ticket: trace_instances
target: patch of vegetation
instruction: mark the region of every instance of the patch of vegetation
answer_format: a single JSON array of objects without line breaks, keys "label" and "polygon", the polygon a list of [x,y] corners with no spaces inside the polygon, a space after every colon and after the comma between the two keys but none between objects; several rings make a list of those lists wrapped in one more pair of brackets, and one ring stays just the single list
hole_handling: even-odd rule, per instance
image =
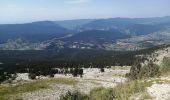
[{"label": "patch of vegetation", "polygon": [[140,100],[153,100],[153,99],[146,91],[144,92],[143,92],[140,98]]},{"label": "patch of vegetation", "polygon": [[137,93],[129,98],[131,99],[129,100],[153,100],[153,99],[149,94],[147,91],[143,91],[145,92]]},{"label": "patch of vegetation", "polygon": [[[87,98],[81,98],[81,100],[128,100],[129,98],[137,93],[141,93],[145,92],[146,87],[150,87],[152,84],[153,83],[148,81],[134,80],[130,80],[124,83],[120,84],[112,89],[113,88],[108,89],[102,88],[97,88],[92,90],[88,96],[88,99],[86,95],[85,97]],[[67,95],[63,97],[67,98],[66,97],[72,98],[76,96],[72,95]],[[142,98],[149,98],[149,95],[143,95]],[[63,100],[80,100],[78,99],[60,99]],[[80,97],[83,94],[77,93]]]},{"label": "patch of vegetation", "polygon": [[90,100],[113,100],[114,96],[115,97],[113,93],[114,90],[112,89],[98,88],[96,89],[95,89],[91,91],[89,96]]},{"label": "patch of vegetation", "polygon": [[[136,60],[139,60],[139,62],[142,62],[146,60],[146,58],[135,55],[148,55],[157,50],[165,48],[169,46],[170,45],[160,45],[162,46],[158,46],[151,48],[143,50],[135,51],[115,51],[95,50],[88,50],[72,49],[64,48],[66,49],[44,50],[40,50],[36,51],[32,50],[18,51],[14,51],[0,50],[0,61],[4,63],[0,65],[0,83],[14,78],[16,78],[12,76],[16,74],[17,73],[29,73],[29,77],[32,79],[35,79],[35,76],[40,76],[40,75],[53,77],[55,73],[56,74],[68,74],[66,73],[72,74],[76,77],[77,76],[81,76],[82,78],[82,74],[83,70],[81,68],[109,68],[112,66],[124,66],[124,65],[128,66],[132,66]],[[66,69],[71,68],[73,69],[70,72]],[[65,70],[58,70],[54,68],[60,68]]]},{"label": "patch of vegetation", "polygon": [[156,77],[160,76],[161,73],[160,68],[158,65],[154,64],[152,63],[154,62],[150,62],[146,65],[144,66],[140,66],[142,65],[138,62],[134,64],[131,68],[130,73],[129,72],[126,76],[130,78],[131,79],[141,79],[151,77]]},{"label": "patch of vegetation", "polygon": [[[146,87],[151,86],[151,83],[149,82],[145,82],[134,80],[136,81],[128,81],[124,83],[120,84],[111,90],[109,89],[104,89],[104,90],[102,89],[98,91],[94,90],[97,92],[92,93],[94,94],[89,97],[93,98],[93,100],[128,100],[130,96],[134,95],[136,93],[142,92],[144,91]],[[103,95],[106,98],[102,98]],[[104,91],[106,92],[101,92]]]},{"label": "patch of vegetation", "polygon": [[62,95],[60,96],[60,100],[89,100],[89,97],[88,96],[81,93],[77,91],[73,92],[73,93],[69,91],[69,93],[68,91],[66,95]]},{"label": "patch of vegetation", "polygon": [[70,85],[74,85],[78,82],[75,80],[71,79],[57,78],[59,79],[55,79],[39,80],[27,83],[22,83],[12,86],[13,85],[5,86],[0,86],[0,100],[8,100],[10,96],[11,98],[11,96],[13,97],[21,93],[30,92],[36,91],[37,90],[50,88],[50,86],[48,85],[53,84],[65,84]]},{"label": "patch of vegetation", "polygon": [[131,66],[112,66],[111,69],[114,70],[130,70]]},{"label": "patch of vegetation", "polygon": [[104,68],[100,68],[100,72],[103,72],[101,73],[105,72],[105,69]]},{"label": "patch of vegetation", "polygon": [[168,58],[164,58],[163,61],[162,70],[161,68],[162,74],[163,75],[170,75],[170,59]]}]

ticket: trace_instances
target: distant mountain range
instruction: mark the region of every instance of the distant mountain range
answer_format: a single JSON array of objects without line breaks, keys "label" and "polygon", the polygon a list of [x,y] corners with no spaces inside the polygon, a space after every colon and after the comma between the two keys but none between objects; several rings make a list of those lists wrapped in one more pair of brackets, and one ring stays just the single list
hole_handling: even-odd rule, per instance
[{"label": "distant mountain range", "polygon": [[32,41],[42,41],[56,37],[66,35],[66,33],[73,32],[69,30],[54,23],[55,22],[47,21],[43,21],[41,22],[37,22],[22,24],[10,24],[0,25],[0,42],[4,42],[8,40],[9,39],[14,39],[21,38],[25,40]]},{"label": "distant mountain range", "polygon": [[[163,43],[167,43],[170,38],[170,17],[166,17],[144,18],[121,18],[99,19],[82,19],[76,20],[54,21],[44,21],[36,22],[21,24],[0,24],[0,49],[11,50],[15,49],[19,49],[25,50],[22,48],[33,49],[42,49],[65,48],[69,48],[92,49],[99,49],[116,50],[120,50],[124,49],[133,50],[145,48],[150,47]],[[25,43],[18,42],[12,43],[10,40],[14,41],[20,39],[19,41],[23,41]],[[148,43],[149,40],[149,45]],[[24,48],[23,46],[24,43]]]}]

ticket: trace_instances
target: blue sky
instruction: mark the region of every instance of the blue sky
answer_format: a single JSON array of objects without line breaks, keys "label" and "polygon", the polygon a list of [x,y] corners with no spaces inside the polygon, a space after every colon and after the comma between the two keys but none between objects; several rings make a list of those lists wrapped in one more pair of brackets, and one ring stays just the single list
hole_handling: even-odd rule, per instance
[{"label": "blue sky", "polygon": [[170,0],[0,0],[0,23],[20,23],[36,21],[47,20],[66,20],[73,19],[102,18],[124,17],[138,18],[141,17],[155,17],[166,16],[170,16]]}]

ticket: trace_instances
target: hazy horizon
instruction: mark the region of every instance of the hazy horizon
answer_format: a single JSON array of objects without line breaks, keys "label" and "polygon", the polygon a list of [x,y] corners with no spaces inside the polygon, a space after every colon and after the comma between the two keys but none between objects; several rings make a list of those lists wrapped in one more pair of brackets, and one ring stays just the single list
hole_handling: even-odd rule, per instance
[{"label": "hazy horizon", "polygon": [[127,1],[122,0],[116,1],[118,0],[109,0],[105,1],[93,0],[45,0],[15,0],[12,1],[8,0],[1,0],[0,3],[0,24],[24,23],[38,21],[47,21],[45,20],[52,21],[68,20],[81,19],[90,19],[109,18],[113,18],[117,17],[126,18],[142,18],[155,17],[159,17],[170,16],[170,12],[169,7],[170,1],[168,0],[144,0],[140,1],[134,0],[125,0]]}]

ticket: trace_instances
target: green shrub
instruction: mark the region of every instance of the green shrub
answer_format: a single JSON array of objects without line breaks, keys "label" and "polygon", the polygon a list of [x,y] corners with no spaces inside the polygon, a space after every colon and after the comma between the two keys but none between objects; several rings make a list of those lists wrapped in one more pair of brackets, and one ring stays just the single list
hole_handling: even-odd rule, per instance
[{"label": "green shrub", "polygon": [[170,59],[168,58],[164,58],[163,63],[162,69],[161,70],[163,75],[165,75],[170,74]]},{"label": "green shrub", "polygon": [[100,68],[101,73],[102,72],[105,72],[104,68]]},{"label": "green shrub", "polygon": [[78,82],[77,81],[73,79],[57,78],[53,79],[55,78],[51,79],[41,80],[38,80],[26,83],[21,83],[13,86],[13,85],[6,86],[0,85],[0,100],[16,100],[14,99],[9,99],[11,95],[12,96],[16,96],[18,94],[22,93],[31,92],[42,89],[46,89],[50,88],[50,84],[63,84],[70,85],[74,85]]},{"label": "green shrub", "polygon": [[60,96],[60,100],[89,100],[89,97],[86,95],[79,93],[81,92],[76,91],[72,93],[73,92],[68,91],[66,95],[62,95]]},{"label": "green shrub", "polygon": [[[69,92],[65,95],[62,95],[60,98],[60,100],[129,100],[130,97],[133,96],[138,93],[144,93],[146,88],[146,87],[150,87],[151,86],[153,82],[151,81],[132,80],[129,80],[125,82],[117,85],[116,87],[107,89],[105,88],[98,88],[91,90],[89,95],[85,95],[80,93],[81,92],[72,92],[74,93]],[[141,98],[149,98],[149,97],[148,93],[147,95],[145,95]]]},{"label": "green shrub", "polygon": [[157,65],[152,63],[147,64],[149,65],[143,67],[140,72],[139,74],[139,78],[143,78],[152,77],[156,77],[160,76],[160,69],[158,68],[161,68]]},{"label": "green shrub", "polygon": [[125,76],[129,77],[131,79],[139,79],[151,77],[156,77],[160,76],[161,73],[160,68],[158,65],[154,64],[152,63],[154,62],[149,62],[148,65],[142,66],[141,65],[139,62],[137,63],[135,63],[131,68],[130,73]]},{"label": "green shrub", "polygon": [[117,86],[112,89],[113,88],[108,89],[102,88],[98,88],[91,91],[89,96],[90,100],[129,100],[129,98],[137,93],[141,93],[145,91],[146,87],[150,87],[152,84],[152,82],[143,81],[139,80],[129,80],[125,82],[117,85]]},{"label": "green shrub", "polygon": [[36,79],[36,75],[31,73],[29,74],[29,78],[33,80]]},{"label": "green shrub", "polygon": [[90,99],[91,100],[113,100],[114,96],[113,93],[113,89],[106,89],[102,88],[98,88],[96,89],[95,89],[90,92],[90,97],[89,95]]}]

